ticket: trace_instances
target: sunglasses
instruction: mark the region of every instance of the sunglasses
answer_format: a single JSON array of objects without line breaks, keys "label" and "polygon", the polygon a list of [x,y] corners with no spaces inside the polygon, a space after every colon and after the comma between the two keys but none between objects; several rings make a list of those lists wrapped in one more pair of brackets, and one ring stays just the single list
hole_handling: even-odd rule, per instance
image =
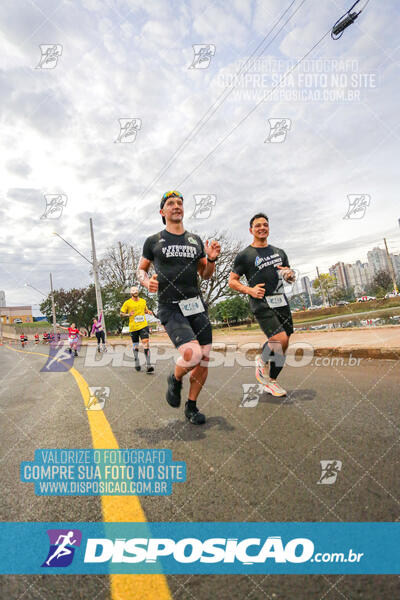
[{"label": "sunglasses", "polygon": [[171,197],[177,197],[183,200],[183,197],[181,193],[175,190],[171,191],[169,191],[164,194],[162,198],[162,201],[164,201],[170,198]]}]

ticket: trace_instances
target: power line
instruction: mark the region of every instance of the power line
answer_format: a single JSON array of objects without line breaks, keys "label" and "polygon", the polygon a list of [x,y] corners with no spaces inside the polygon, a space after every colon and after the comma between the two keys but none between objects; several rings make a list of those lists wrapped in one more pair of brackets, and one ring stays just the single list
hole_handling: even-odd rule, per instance
[{"label": "power line", "polygon": [[273,86],[269,93],[257,103],[231,130],[205,157],[177,186],[180,187],[190,178],[192,174],[196,172],[204,163],[234,132],[259,106],[271,95],[276,88],[280,86],[287,76],[293,72],[308,55],[312,53],[315,48],[320,44],[331,31],[331,27],[321,38],[319,41],[315,43],[311,49],[305,54],[302,57],[296,64],[285,73],[277,84]]},{"label": "power line", "polygon": [[[139,200],[143,199],[151,189],[169,169],[183,150],[195,137],[230,95],[236,86],[236,82],[228,90],[229,86],[224,89],[215,101],[207,110],[194,127],[189,133],[174,153],[164,165],[153,180],[141,194]],[[296,0],[293,0],[291,3],[278,19],[250,56],[233,77],[235,82],[239,76],[245,74],[254,64],[249,64],[248,68],[244,70],[247,65],[275,28],[279,22],[292,7]],[[268,48],[287,24],[307,0],[303,0],[294,12],[289,17],[273,37],[257,56],[258,59]],[[224,96],[227,90],[229,91],[218,105],[219,100]]]}]

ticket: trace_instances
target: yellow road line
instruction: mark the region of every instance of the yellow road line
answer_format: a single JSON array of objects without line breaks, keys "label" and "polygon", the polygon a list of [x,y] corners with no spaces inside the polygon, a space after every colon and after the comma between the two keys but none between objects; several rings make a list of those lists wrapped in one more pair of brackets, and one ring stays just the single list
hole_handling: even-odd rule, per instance
[{"label": "yellow road line", "polygon": [[[164,574],[137,575],[119,575],[111,574],[111,600],[173,600]],[[137,496],[101,496],[102,509],[104,522],[147,522],[146,517]],[[103,411],[92,411],[88,410],[87,413],[94,449],[118,449],[119,445],[105,416]],[[80,390],[85,406],[89,403],[90,394],[87,382],[77,369],[72,367],[68,370],[73,376]],[[48,358],[48,354],[19,350],[6,346],[14,351],[23,353],[34,354]]]}]

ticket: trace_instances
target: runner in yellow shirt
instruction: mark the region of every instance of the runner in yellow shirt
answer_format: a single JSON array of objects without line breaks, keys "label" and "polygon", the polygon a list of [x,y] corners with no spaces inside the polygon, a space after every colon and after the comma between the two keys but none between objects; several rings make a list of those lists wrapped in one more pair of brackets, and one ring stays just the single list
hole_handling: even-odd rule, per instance
[{"label": "runner in yellow shirt", "polygon": [[147,307],[146,299],[139,298],[139,288],[135,286],[130,288],[131,298],[124,302],[120,313],[122,317],[129,317],[129,329],[133,345],[133,349],[135,360],[135,370],[140,372],[141,368],[139,361],[139,338],[142,340],[147,368],[146,372],[150,373],[154,372],[154,368],[150,362],[149,335],[149,329],[146,317],[146,314],[154,315]]}]

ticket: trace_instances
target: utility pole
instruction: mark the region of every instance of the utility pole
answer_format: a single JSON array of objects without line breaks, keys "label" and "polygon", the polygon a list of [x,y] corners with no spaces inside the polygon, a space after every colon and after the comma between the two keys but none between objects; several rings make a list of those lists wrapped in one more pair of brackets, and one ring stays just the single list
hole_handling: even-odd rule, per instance
[{"label": "utility pole", "polygon": [[397,293],[398,293],[398,290],[395,277],[392,261],[389,254],[386,238],[384,238],[384,242],[386,251],[387,258],[389,269],[393,284],[393,291]]},{"label": "utility pole", "polygon": [[51,296],[52,310],[53,328],[53,332],[55,336],[56,334],[56,316],[55,307],[54,294],[52,278],[52,274],[50,271],[50,282]]},{"label": "utility pole", "polygon": [[326,298],[325,294],[320,277],[319,269],[318,266],[316,267],[317,277],[319,282],[320,288],[322,295],[323,299],[323,303],[326,308],[327,305]]},{"label": "utility pole", "polygon": [[124,285],[126,285],[126,281],[125,264],[123,253],[122,245],[120,241],[118,241],[119,250],[121,263],[122,272],[123,282],[124,280]]},{"label": "utility pole", "polygon": [[95,290],[98,318],[101,312],[102,314],[102,323],[105,334],[107,337],[105,320],[102,300],[101,291],[99,280],[98,269],[98,264],[95,246],[95,244],[92,219],[90,217],[90,229],[92,249],[92,263],[93,269]]},{"label": "utility pole", "polygon": [[308,294],[309,304],[311,306],[313,305],[311,291],[311,286],[306,284],[308,283],[306,282],[305,281],[305,286],[307,294]]}]

